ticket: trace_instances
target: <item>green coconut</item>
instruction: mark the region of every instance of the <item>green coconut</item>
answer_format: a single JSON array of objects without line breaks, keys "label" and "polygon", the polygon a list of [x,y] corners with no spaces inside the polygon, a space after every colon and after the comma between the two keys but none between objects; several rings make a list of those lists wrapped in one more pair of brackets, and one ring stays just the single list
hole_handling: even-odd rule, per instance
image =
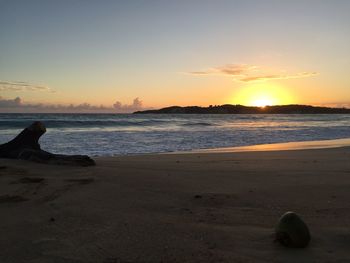
[{"label": "green coconut", "polygon": [[280,218],[276,227],[275,232],[276,236],[276,240],[283,245],[287,247],[304,248],[309,244],[311,237],[308,227],[300,217],[300,216],[293,212],[287,212]]}]

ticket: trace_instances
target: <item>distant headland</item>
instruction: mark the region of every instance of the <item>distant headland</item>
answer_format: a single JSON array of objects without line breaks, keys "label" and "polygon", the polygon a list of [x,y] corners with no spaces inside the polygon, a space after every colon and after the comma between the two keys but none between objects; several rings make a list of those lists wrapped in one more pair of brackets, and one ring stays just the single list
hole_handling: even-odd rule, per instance
[{"label": "distant headland", "polygon": [[206,107],[192,106],[181,107],[179,106],[173,106],[160,109],[156,110],[151,110],[139,111],[133,113],[135,114],[350,114],[350,109],[344,108],[340,108],[322,107],[306,105],[281,105],[260,107],[252,106],[234,105],[228,104],[223,105],[218,105]]}]

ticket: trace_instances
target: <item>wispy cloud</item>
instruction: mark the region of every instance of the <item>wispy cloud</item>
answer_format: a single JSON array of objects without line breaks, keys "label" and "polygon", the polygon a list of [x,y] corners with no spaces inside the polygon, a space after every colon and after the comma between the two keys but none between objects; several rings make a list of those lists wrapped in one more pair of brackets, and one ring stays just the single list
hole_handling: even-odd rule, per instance
[{"label": "wispy cloud", "polygon": [[221,67],[218,67],[217,70],[223,74],[234,76],[239,76],[244,75],[248,72],[251,72],[256,70],[260,67],[253,65],[240,64],[238,65],[233,64],[229,64]]},{"label": "wispy cloud", "polygon": [[25,91],[39,91],[50,92],[54,92],[53,90],[46,86],[33,84],[27,82],[17,81],[0,81],[0,91],[12,91],[16,92]]},{"label": "wispy cloud", "polygon": [[247,72],[252,71],[258,68],[258,67],[254,65],[240,64],[229,64],[222,66],[208,69],[208,70],[199,71],[195,71],[189,72],[189,74],[196,75],[209,75],[213,74],[220,75],[241,76],[247,74]]},{"label": "wispy cloud", "polygon": [[304,72],[293,74],[287,74],[284,72],[271,72],[271,70],[266,69],[262,67],[256,65],[240,64],[228,64],[223,66],[207,69],[209,70],[187,72],[190,73],[188,74],[201,76],[206,75],[220,75],[231,76],[234,80],[242,82],[266,81],[270,80],[283,79],[292,79],[309,77],[314,76],[319,74],[316,72]]},{"label": "wispy cloud", "polygon": [[25,103],[19,96],[14,99],[5,99],[0,96],[0,112],[45,112],[80,113],[128,113],[133,112],[139,110],[148,109],[143,107],[143,103],[139,98],[135,98],[131,104],[123,104],[118,101],[112,106],[97,105],[93,105],[88,103],[63,105],[61,104],[28,103]]},{"label": "wispy cloud", "polygon": [[278,75],[261,75],[246,77],[238,79],[243,82],[262,81],[272,80],[281,79],[292,79],[309,77],[314,76],[319,74],[316,72],[303,72],[301,73],[300,73],[292,75],[282,75],[284,74]]}]

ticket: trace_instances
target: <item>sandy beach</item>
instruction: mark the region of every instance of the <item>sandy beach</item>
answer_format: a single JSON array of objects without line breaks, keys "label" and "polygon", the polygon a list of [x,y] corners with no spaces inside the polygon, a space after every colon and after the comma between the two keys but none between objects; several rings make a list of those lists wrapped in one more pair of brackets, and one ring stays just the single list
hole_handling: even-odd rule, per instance
[{"label": "sandy beach", "polygon": [[[208,153],[124,156],[105,158],[96,158],[97,166],[84,168],[80,167],[45,165],[14,160],[0,159],[0,177],[1,182],[0,211],[1,241],[0,262],[99,262],[103,263],[122,262],[315,262],[350,262],[349,244],[350,240],[349,218],[350,214],[350,148],[343,148],[264,152]],[[274,227],[279,217],[286,211],[294,211],[301,215],[310,228],[312,239],[310,245],[305,249],[286,248],[273,241]]]}]

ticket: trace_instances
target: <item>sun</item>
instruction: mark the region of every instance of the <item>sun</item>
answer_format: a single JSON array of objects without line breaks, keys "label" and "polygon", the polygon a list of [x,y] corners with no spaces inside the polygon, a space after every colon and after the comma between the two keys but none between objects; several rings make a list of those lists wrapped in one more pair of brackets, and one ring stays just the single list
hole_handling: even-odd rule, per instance
[{"label": "sun", "polygon": [[293,103],[294,99],[286,89],[279,87],[275,86],[255,85],[256,86],[243,87],[236,93],[233,96],[234,104],[239,104],[247,106],[265,107],[267,106],[278,105],[289,104]]},{"label": "sun", "polygon": [[264,107],[272,105],[274,105],[273,100],[265,97],[261,97],[263,98],[258,98],[250,104],[252,105],[250,106]]}]

